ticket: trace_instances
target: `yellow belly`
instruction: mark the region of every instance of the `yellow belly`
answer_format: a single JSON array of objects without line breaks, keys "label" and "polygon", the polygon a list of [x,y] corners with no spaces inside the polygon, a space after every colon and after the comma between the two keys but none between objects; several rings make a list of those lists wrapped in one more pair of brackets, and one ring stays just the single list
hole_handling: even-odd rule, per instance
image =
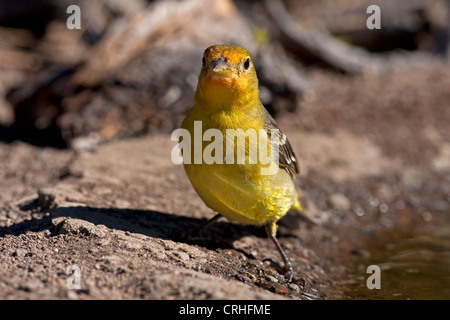
[{"label": "yellow belly", "polygon": [[[234,155],[240,150],[245,149],[245,164],[240,164],[236,161],[232,164],[228,161],[232,153],[227,151],[226,144],[230,142],[230,136],[225,134],[223,141],[223,161],[219,163],[215,162],[211,164],[194,164],[194,160],[189,164],[184,164],[187,175],[196,191],[208,207],[226,217],[231,221],[236,221],[247,224],[261,225],[279,220],[293,206],[297,193],[292,178],[285,170],[279,168],[274,159],[271,164],[250,164],[250,158],[255,159],[255,155],[251,148],[245,143],[245,139],[236,139],[237,143],[234,149]],[[194,121],[202,121],[201,135],[209,128],[221,128],[222,133],[230,128],[246,130],[254,128],[263,128],[263,120],[258,117],[247,114],[244,122],[238,122],[227,113],[221,113],[210,115],[191,109],[181,126],[191,133],[195,133]],[[261,170],[270,166],[278,169],[275,174],[264,175]],[[257,142],[263,146],[271,145],[267,135],[263,135]],[[195,152],[194,141],[191,145],[191,157]],[[201,146],[202,152],[210,142],[206,141]]]},{"label": "yellow belly", "polygon": [[259,169],[255,165],[223,164],[200,165],[196,164],[185,164],[185,170],[194,188],[207,206],[223,215],[231,221],[236,221],[247,224],[261,225],[279,220],[290,209],[294,202],[296,195],[294,183],[288,173],[284,170],[280,170],[274,175],[269,175],[263,176],[259,175]]}]

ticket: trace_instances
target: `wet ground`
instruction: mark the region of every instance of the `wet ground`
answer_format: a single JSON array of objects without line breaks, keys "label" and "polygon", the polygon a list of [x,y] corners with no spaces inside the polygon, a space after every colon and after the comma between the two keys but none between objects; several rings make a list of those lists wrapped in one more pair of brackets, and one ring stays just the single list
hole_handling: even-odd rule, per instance
[{"label": "wet ground", "polygon": [[[412,230],[397,230],[379,236],[368,243],[366,248],[368,257],[364,257],[355,263],[350,270],[348,281],[344,281],[346,288],[351,296],[358,299],[450,299],[450,238],[447,226],[420,228]],[[371,264],[377,264],[380,268],[380,289],[373,289],[368,291],[366,285],[362,285],[361,272]]]}]

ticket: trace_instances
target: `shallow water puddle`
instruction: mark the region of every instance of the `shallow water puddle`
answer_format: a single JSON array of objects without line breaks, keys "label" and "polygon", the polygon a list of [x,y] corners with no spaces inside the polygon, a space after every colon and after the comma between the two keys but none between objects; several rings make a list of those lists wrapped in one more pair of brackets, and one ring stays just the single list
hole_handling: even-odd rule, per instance
[{"label": "shallow water puddle", "polygon": [[[450,299],[450,227],[446,225],[433,225],[417,230],[398,230],[380,233],[365,244],[361,255],[349,267],[349,278],[341,283],[346,289],[349,298],[358,299]],[[379,288],[368,289],[376,283],[374,270],[367,273],[367,268],[371,265],[379,266]]]}]

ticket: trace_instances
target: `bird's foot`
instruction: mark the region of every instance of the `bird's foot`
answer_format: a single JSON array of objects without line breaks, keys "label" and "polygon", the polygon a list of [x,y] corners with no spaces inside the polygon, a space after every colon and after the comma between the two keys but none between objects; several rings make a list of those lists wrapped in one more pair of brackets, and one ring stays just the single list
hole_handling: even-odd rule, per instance
[{"label": "bird's foot", "polygon": [[307,285],[307,281],[305,277],[301,276],[297,276],[290,265],[286,265],[284,269],[284,275],[288,282],[290,283],[294,283],[301,286],[304,289],[302,290],[306,290]]}]

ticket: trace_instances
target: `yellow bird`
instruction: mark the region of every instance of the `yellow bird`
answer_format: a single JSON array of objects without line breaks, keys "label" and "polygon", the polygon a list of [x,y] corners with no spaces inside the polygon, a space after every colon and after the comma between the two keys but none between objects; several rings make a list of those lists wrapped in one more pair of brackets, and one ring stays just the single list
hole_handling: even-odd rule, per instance
[{"label": "yellow bird", "polygon": [[[218,148],[209,154],[222,161],[195,161],[184,158],[184,167],[187,175],[197,193],[209,208],[220,213],[211,219],[209,224],[224,216],[231,221],[260,226],[264,225],[268,237],[274,242],[284,261],[286,275],[290,281],[294,274],[290,262],[276,237],[277,221],[290,210],[295,210],[308,217],[298,199],[298,192],[292,179],[298,171],[297,161],[291,146],[285,135],[279,131],[275,121],[262,104],[259,97],[258,80],[250,53],[245,48],[229,45],[216,45],[205,49],[202,61],[203,66],[200,73],[192,107],[185,118],[181,127],[186,130],[193,136],[200,130],[202,135],[210,129],[214,129],[223,135],[223,140],[214,145]],[[202,138],[200,151],[204,152],[213,139]],[[257,153],[263,150],[268,156],[268,161],[263,161]],[[190,156],[194,154],[196,146],[191,142]],[[239,161],[240,149],[244,158]],[[214,139],[219,139],[221,135],[215,135]],[[250,134],[253,129],[257,135]],[[186,149],[182,155],[186,158]],[[277,170],[271,170],[275,165]]]}]

